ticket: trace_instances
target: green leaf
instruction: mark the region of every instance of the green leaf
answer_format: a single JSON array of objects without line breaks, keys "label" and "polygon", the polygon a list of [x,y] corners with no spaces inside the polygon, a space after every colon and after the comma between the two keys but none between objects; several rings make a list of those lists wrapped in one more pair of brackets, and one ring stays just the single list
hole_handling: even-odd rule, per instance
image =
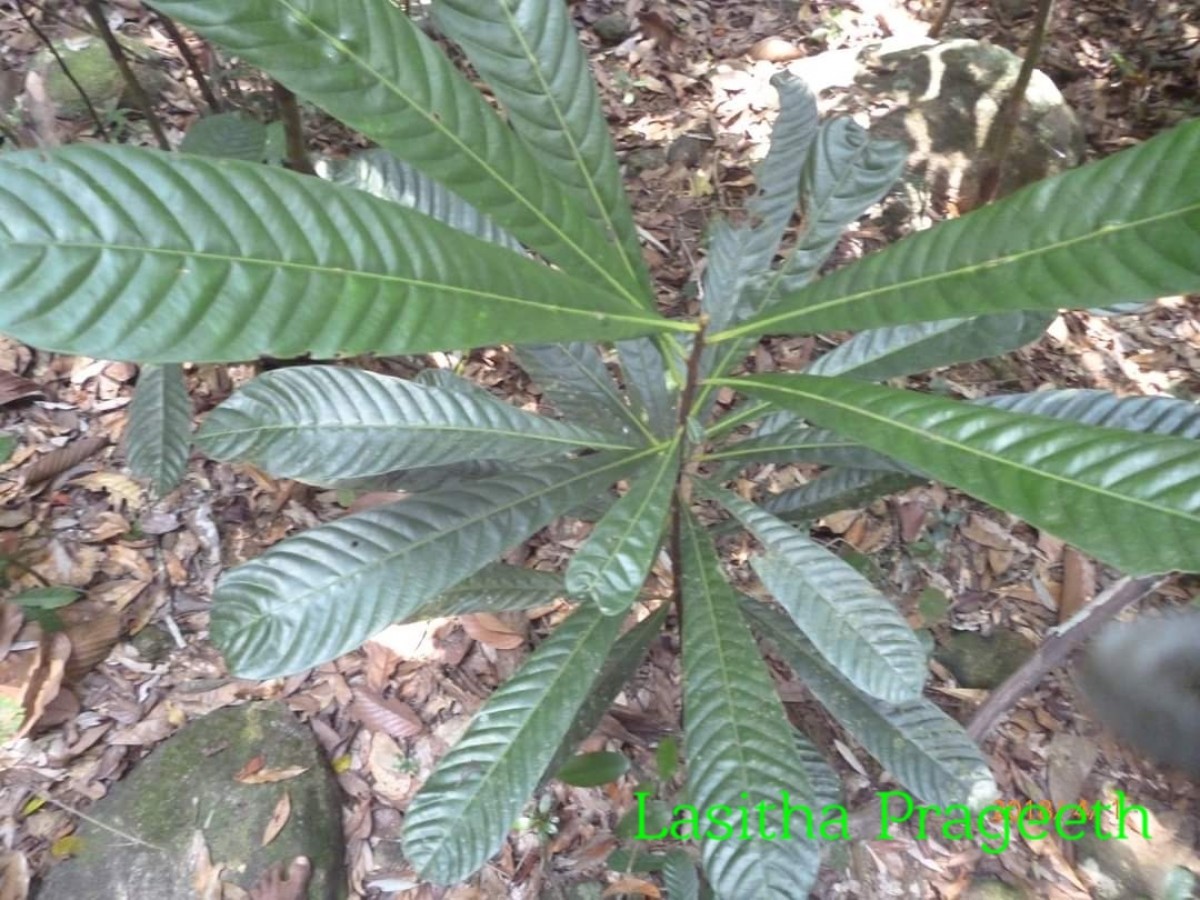
[{"label": "green leaf", "polygon": [[189,128],[178,148],[180,152],[215,158],[227,158],[259,163],[264,159],[266,147],[266,127],[259,121],[241,112],[231,112],[212,115],[200,118]]},{"label": "green leaf", "polygon": [[678,769],[678,743],[674,737],[668,736],[661,741],[656,749],[655,762],[658,778],[663,782],[671,781]]},{"label": "green leaf", "polygon": [[447,36],[461,46],[507,112],[509,122],[552,180],[568,188],[620,254],[622,281],[632,289],[648,309],[653,307],[653,296],[605,117],[586,56],[571,23],[569,8],[558,0],[438,0],[434,7],[435,21]]},{"label": "green leaf", "polygon": [[668,851],[663,869],[663,879],[667,894],[667,900],[700,900],[700,883],[696,863],[688,853],[680,848]]},{"label": "green leaf", "polygon": [[1194,403],[1166,396],[1141,396],[1119,397],[1104,390],[1064,389],[979,398],[972,403],[1017,413],[1045,416],[1089,425],[1123,429],[1143,433],[1200,439],[1200,406]]},{"label": "green leaf", "polygon": [[[783,293],[800,289],[816,275],[822,264],[832,252],[846,227],[883,196],[901,175],[908,156],[908,146],[898,141],[871,139],[867,131],[848,118],[824,122],[807,157],[801,185],[804,219],[803,230],[779,267],[748,284],[740,294],[737,321],[742,321],[776,304]],[[723,348],[713,347],[709,350],[715,362],[704,369],[711,376],[723,375],[743,360],[755,341],[750,337],[732,343]],[[702,404],[711,400],[711,390],[705,387],[699,396]],[[720,328],[712,327],[710,335]]]},{"label": "green leaf", "polygon": [[210,634],[237,677],[270,678],[298,672],[346,653],[392,622],[402,620],[570,508],[635,470],[653,451],[630,454],[600,454],[447,487],[325,524],[276,544],[255,560],[227,571],[216,586]]},{"label": "green leaf", "polygon": [[733,320],[744,283],[770,269],[786,228],[799,205],[802,173],[818,130],[818,112],[815,98],[803,81],[785,71],[775,75],[771,80],[779,95],[780,111],[772,128],[768,154],[755,174],[757,192],[746,204],[747,225],[738,226],[717,222],[710,244],[702,306],[710,317],[710,327],[718,331]]},{"label": "green leaf", "polygon": [[649,339],[621,341],[617,343],[619,362],[624,374],[624,383],[634,407],[646,426],[657,436],[664,437],[672,433],[677,426],[678,386],[669,371],[658,343]]},{"label": "green leaf", "polygon": [[682,516],[681,586],[683,605],[684,714],[689,801],[700,809],[721,805],[753,808],[764,802],[775,805],[775,811],[762,814],[761,820],[778,840],[703,840],[700,845],[705,872],[719,897],[806,898],[815,878],[819,860],[819,846],[799,833],[801,816],[793,816],[791,833],[783,832],[778,808],[786,792],[789,805],[810,807],[813,799],[806,772],[794,753],[792,728],[775,693],[771,676],[739,611],[736,596],[724,579],[713,543],[690,514]]},{"label": "green leaf", "polygon": [[763,544],[764,554],[751,560],[754,569],[766,587],[825,658],[854,685],[870,695],[893,703],[920,696],[927,672],[925,652],[894,604],[851,566],[791,526],[736,495],[697,480],[696,489],[721,504]]},{"label": "green leaf", "polygon": [[1175,437],[1142,435],[1009,412],[912,392],[879,387],[841,378],[766,375],[726,382],[843,434],[1016,515],[1095,556],[1136,576],[1178,569],[1192,571],[1199,563],[1192,548],[1200,546],[1200,443]]},{"label": "green leaf", "polygon": [[648,430],[626,403],[595,345],[586,341],[555,344],[522,346],[517,353],[520,364],[558,410],[569,420],[610,431],[616,429],[623,433],[649,435]]},{"label": "green leaf", "polygon": [[566,585],[573,596],[591,598],[607,616],[625,612],[636,599],[657,555],[669,511],[679,469],[680,442],[678,438],[663,450],[655,467],[640,478],[633,481],[627,493],[608,510],[573,556],[567,570]]},{"label": "green leaf", "polygon": [[603,616],[595,607],[578,608],[531,656],[522,668],[490,697],[454,748],[446,754],[406,810],[403,837],[403,852],[422,878],[444,885],[460,881],[481,867],[501,847],[504,837],[549,765],[559,743],[585,700],[619,631],[621,619]]},{"label": "green leaf", "polygon": [[793,294],[754,319],[708,338],[714,343],[748,335],[866,329],[888,325],[1026,309],[1089,307],[1186,293],[1200,289],[1200,259],[1194,250],[1200,237],[1200,168],[1193,164],[1200,151],[1200,120],[1182,124],[1132,149],[1032,185],[968,215],[906,238]]},{"label": "green leaf", "polygon": [[[842,788],[841,781],[820,752],[802,732],[795,728],[793,735],[796,753],[807,773],[814,797],[814,809],[819,808],[823,810],[827,807],[840,805],[842,798]],[[756,602],[742,599],[743,607],[749,602]],[[794,624],[790,630],[794,630]]]},{"label": "green leaf", "polygon": [[5,434],[0,434],[0,463],[6,462],[12,455],[15,451],[17,444],[16,438],[11,435]]},{"label": "green leaf", "polygon": [[[608,339],[685,326],[630,307],[620,298],[391,203],[315,179],[259,165],[122,147],[72,146],[49,155],[35,150],[0,156],[0,260],[0,332],[43,348],[104,358],[163,362],[240,360],[265,354],[285,358],[376,352],[402,355],[447,347],[571,338]],[[314,241],[311,229],[335,238]]]},{"label": "green leaf", "polygon": [[886,327],[862,332],[823,356],[806,369],[806,375],[844,375],[867,381],[878,381],[940,367],[1004,354],[1038,339],[1056,316],[1053,312],[1018,311],[961,319],[951,319]]},{"label": "green leaf", "polygon": [[52,610],[66,606],[72,603],[83,595],[81,591],[72,588],[61,586],[47,586],[24,590],[11,598],[12,602],[21,607],[28,609]]},{"label": "green leaf", "polygon": [[840,510],[861,508],[879,497],[894,493],[923,482],[928,479],[895,472],[853,468],[845,469],[840,468],[825,472],[800,487],[767,498],[760,504],[762,508],[785,521],[810,521]]},{"label": "green leaf", "polygon": [[493,563],[441,593],[431,602],[422,606],[404,618],[403,622],[414,622],[437,618],[483,612],[494,613],[529,609],[545,605],[565,596],[566,592],[562,577],[553,573],[500,563]]},{"label": "green leaf", "polygon": [[752,463],[774,463],[807,462],[895,472],[899,466],[891,460],[827,429],[814,428],[795,418],[781,428],[720,447],[697,458],[702,461],[736,461],[744,465]]},{"label": "green leaf", "polygon": [[352,3],[308,0],[153,0],[152,5],[245,61],[264,70],[293,91],[451,189],[522,241],[566,270],[623,295],[632,307],[640,302],[613,273],[621,271],[621,260],[608,238],[553,178],[549,178],[527,147],[421,29],[390,0],[356,0]]},{"label": "green leaf", "polygon": [[129,409],[129,419],[125,433],[127,460],[130,469],[136,476],[150,479],[156,494],[161,497],[175,488],[181,480],[186,469],[191,446],[191,427],[192,409],[181,367],[177,365],[151,366],[141,368],[134,397]]},{"label": "green leaf", "polygon": [[578,745],[595,731],[619,694],[636,672],[652,640],[660,634],[671,604],[662,604],[659,609],[620,637],[610,651],[588,697],[576,715],[571,727],[562,740],[547,773],[552,775],[563,762],[571,756]]},{"label": "green leaf", "polygon": [[631,441],[524,412],[479,390],[464,391],[431,386],[354,369],[328,366],[306,366],[280,369],[258,376],[208,415],[196,437],[197,444],[214,459],[250,461],[274,476],[322,484],[341,478],[359,478],[403,469],[453,464],[478,460],[517,460],[587,449],[628,449]]},{"label": "green leaf", "polygon": [[760,636],[769,641],[814,695],[864,748],[869,752],[908,789],[927,804],[946,805],[995,796],[995,785],[983,756],[961,726],[924,697],[896,705],[887,704],[862,694],[840,677],[786,615],[762,603],[744,597],[741,607]]},{"label": "green leaf", "polygon": [[578,787],[593,787],[614,782],[627,772],[630,766],[628,758],[620,753],[608,751],[599,751],[574,756],[558,770],[556,777],[563,782]]},{"label": "green leaf", "polygon": [[346,158],[327,158],[316,161],[316,170],[320,176],[339,185],[356,189],[425,214],[469,235],[523,253],[521,244],[486,215],[446,187],[385,150],[375,148],[356,153]]}]

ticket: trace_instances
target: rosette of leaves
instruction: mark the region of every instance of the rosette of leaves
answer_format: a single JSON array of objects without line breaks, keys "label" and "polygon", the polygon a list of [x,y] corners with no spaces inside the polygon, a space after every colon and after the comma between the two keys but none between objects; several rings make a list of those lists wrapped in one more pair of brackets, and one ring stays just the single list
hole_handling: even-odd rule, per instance
[{"label": "rosette of leaves", "polygon": [[[528,797],[590,731],[660,628],[681,621],[687,795],[695,805],[817,802],[828,774],[798,745],[754,636],[766,637],[810,689],[901,784],[927,803],[982,802],[994,788],[984,761],[960,728],[921,696],[926,656],[892,602],[806,532],[813,516],[933,478],[1010,512],[1130,574],[1196,569],[1200,533],[1200,463],[1195,406],[1163,399],[1153,409],[1103,393],[1084,403],[1055,391],[994,403],[972,403],[879,385],[880,381],[1010,350],[1036,337],[1058,309],[1137,302],[1200,289],[1200,123],[1190,122],[1103,161],[1046,181],[818,278],[841,230],[890,188],[905,154],[844,120],[821,123],[803,85],[780,79],[781,110],[745,221],[714,226],[698,319],[660,315],[586,58],[560,0],[442,0],[433,4],[440,31],[464,51],[502,109],[500,113],[391,0],[158,0],[153,4],[376,142],[375,158],[324,181],[250,163],[113,146],[6,154],[0,166],[0,332],[54,351],[161,364],[303,356],[318,359],[511,345],[558,415],[526,414],[451,374],[403,382],[336,364],[287,368],[258,376],[205,418],[196,443],[215,459],[247,460],[275,475],[321,484],[402,485],[409,498],[315,527],[224,573],[214,593],[210,634],[236,675],[263,679],[300,671],[350,651],[390,623],[437,615],[525,608],[567,595],[575,609],[483,707],[407,809],[403,849],[422,877],[442,884],[466,880],[497,851]],[[805,897],[818,867],[819,841],[698,841],[703,874],[720,897]],[[562,578],[495,564],[498,555],[552,521],[591,508],[597,523]],[[744,355],[763,335],[858,332],[803,373],[735,376]],[[828,472],[798,489],[752,503],[721,486],[733,468],[765,460],[827,463]],[[641,599],[642,582],[665,546],[676,577],[678,617]],[[730,580],[712,525],[752,533],[761,551]],[[719,386],[747,398],[741,410],[714,418]],[[775,603],[747,600],[739,590],[753,576]],[[778,246],[797,208],[803,225],[794,241]]]}]

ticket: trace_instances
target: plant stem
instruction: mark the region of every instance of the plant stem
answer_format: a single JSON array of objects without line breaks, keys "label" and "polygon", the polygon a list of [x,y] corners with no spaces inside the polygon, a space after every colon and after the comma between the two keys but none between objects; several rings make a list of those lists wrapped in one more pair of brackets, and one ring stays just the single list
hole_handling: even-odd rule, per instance
[{"label": "plant stem", "polygon": [[160,148],[167,152],[172,149],[160,122],[153,110],[151,102],[145,91],[133,72],[126,58],[124,50],[111,30],[98,0],[86,0],[85,5],[89,15],[105,43],[114,62],[118,68],[134,102],[139,108],[151,129]]},{"label": "plant stem", "polygon": [[90,98],[73,74],[52,41],[33,19],[25,6],[25,0],[17,0],[18,12],[34,33],[45,46],[53,56],[65,76],[72,84],[80,96],[102,140],[108,141],[108,133],[98,112],[92,103]]},{"label": "plant stem", "polygon": [[1011,676],[990,694],[976,712],[967,729],[968,735],[978,743],[993,734],[996,725],[1022,697],[1027,696],[1049,671],[1063,664],[1071,652],[1096,633],[1119,612],[1159,588],[1167,580],[1159,575],[1134,579],[1123,578],[1105,591],[1064,624],[1052,630],[1034,654]]},{"label": "plant stem", "polygon": [[976,206],[982,206],[992,201],[998,192],[1002,170],[1016,130],[1021,109],[1033,72],[1040,57],[1054,0],[1038,0],[1035,19],[1029,45],[1015,84],[1012,90],[1002,103],[985,141],[982,168]]},{"label": "plant stem", "polygon": [[222,105],[212,88],[203,70],[179,29],[169,17],[156,12],[155,16],[163,27],[174,44],[191,72],[205,101],[214,112],[218,112],[222,109]]},{"label": "plant stem", "polygon": [[707,314],[701,314],[698,320],[699,328],[695,335],[692,350],[687,362],[686,381],[680,398],[678,414],[678,425],[684,429],[684,436],[687,436],[687,425],[690,418],[698,384],[700,379],[700,366],[705,343],[704,339],[709,320]]},{"label": "plant stem", "polygon": [[955,0],[944,0],[933,23],[932,23],[928,32],[928,37],[935,39],[939,37],[949,18],[955,4]]},{"label": "plant stem", "polygon": [[286,137],[287,155],[286,163],[288,168],[294,171],[315,176],[315,171],[308,156],[305,144],[302,119],[295,95],[287,88],[278,82],[273,82],[273,88],[276,101],[284,127]]}]

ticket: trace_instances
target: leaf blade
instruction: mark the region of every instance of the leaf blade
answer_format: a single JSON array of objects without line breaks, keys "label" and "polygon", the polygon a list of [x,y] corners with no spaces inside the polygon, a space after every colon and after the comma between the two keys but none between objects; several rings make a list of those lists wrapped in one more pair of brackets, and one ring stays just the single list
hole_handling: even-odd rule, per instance
[{"label": "leaf blade", "polygon": [[157,495],[161,497],[175,488],[181,480],[186,469],[192,441],[191,430],[192,406],[181,367],[174,365],[161,366],[146,366],[142,368],[133,400],[130,405],[129,418],[125,435],[128,466],[135,475],[150,479]]},{"label": "leaf blade", "polygon": [[624,613],[636,599],[656,557],[671,506],[671,500],[679,467],[680,438],[676,437],[661,454],[657,464],[644,477],[633,481],[628,492],[609,509],[571,559],[566,574],[566,587],[575,596],[590,597],[606,616]]},{"label": "leaf blade", "polygon": [[1022,518],[1133,574],[1152,574],[1177,568],[1188,571],[1197,564],[1189,549],[1200,545],[1200,443],[1180,438],[1139,434],[1014,413],[830,376],[757,376],[727,382],[842,433]]},{"label": "leaf blade", "polygon": [[424,879],[445,884],[460,881],[482,866],[500,847],[509,828],[548,767],[558,745],[583,703],[620,628],[620,618],[602,616],[595,607],[585,606],[576,610],[531,656],[518,672],[495,692],[472,721],[465,734],[439,764],[406,810],[403,838],[404,854]]},{"label": "leaf blade", "polygon": [[[689,800],[701,809],[732,803],[754,807],[760,799],[773,804],[787,791],[795,798],[793,805],[810,807],[813,799],[804,768],[794,754],[792,730],[774,690],[771,677],[737,608],[736,596],[722,577],[715,548],[690,513],[683,513],[681,526],[682,562],[685,744],[687,752]],[[700,843],[704,869],[718,895],[733,897],[803,897],[814,882],[819,858],[818,847],[798,834],[779,840],[724,841],[708,839]],[[768,813],[763,816],[781,837],[779,817]]]},{"label": "leaf blade", "polygon": [[709,338],[713,342],[766,333],[855,330],[937,319],[1027,309],[1089,307],[1187,293],[1200,287],[1200,266],[1193,249],[1200,236],[1200,172],[1190,163],[1200,151],[1200,122],[1186,122],[1134,148],[1027,187],[969,215],[915,235],[792,294],[756,318]]},{"label": "leaf blade", "polygon": [[567,270],[597,281],[622,295],[626,289],[609,271],[615,261],[605,235],[588,220],[585,211],[542,173],[529,151],[430,38],[389,0],[357,0],[353,3],[331,3],[326,0],[211,0],[200,5],[189,0],[155,0],[153,6],[274,76],[298,96],[312,102],[460,194],[528,246],[538,250]]},{"label": "leaf blade", "polygon": [[526,413],[482,391],[455,390],[352,369],[328,366],[305,366],[267,372],[247,384],[209,414],[196,437],[197,444],[214,459],[250,461],[273,476],[324,485],[334,480],[369,477],[393,471],[464,463],[476,460],[514,461],[588,449],[631,449],[632,442],[617,436]]},{"label": "leaf blade", "polygon": [[[322,357],[369,352],[402,353],[514,341],[617,337],[660,330],[651,312],[632,309],[621,299],[406,209],[364,194],[266,166],[125,147],[74,145],[48,155],[28,150],[0,157],[0,288],[8,295],[0,310],[0,330],[39,347],[95,357],[153,362],[234,361],[266,354],[289,359],[308,353]],[[323,246],[309,239],[307,226],[338,237]],[[175,212],[182,203],[189,213],[186,221]]]},{"label": "leaf blade", "polygon": [[300,671],[347,652],[392,622],[403,619],[562,513],[642,464],[649,451],[626,454],[601,454],[444,488],[319,526],[273,546],[255,560],[227,571],[216,586],[210,631],[213,640],[238,676],[266,678]]}]

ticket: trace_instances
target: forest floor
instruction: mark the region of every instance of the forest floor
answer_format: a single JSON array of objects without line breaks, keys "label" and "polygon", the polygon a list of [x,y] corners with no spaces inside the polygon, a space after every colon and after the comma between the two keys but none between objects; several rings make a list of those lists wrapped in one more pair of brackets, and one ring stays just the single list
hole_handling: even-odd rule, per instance
[{"label": "forest floor", "polygon": [[[45,693],[40,727],[30,736],[0,748],[0,853],[20,854],[38,874],[68,852],[77,817],[146,753],[189,720],[229,704],[276,697],[309,720],[344,788],[349,870],[355,897],[548,897],[552,883],[596,882],[611,895],[660,896],[651,876],[607,870],[617,819],[633,806],[633,777],[601,788],[548,787],[555,826],[516,834],[473,886],[446,890],[412,885],[395,845],[403,811],[425,774],[492,690],[517,669],[532,645],[564,613],[561,603],[512,617],[476,616],[391,629],[364,649],[297,677],[262,683],[231,679],[206,639],[210,590],[221,569],[256,556],[289,534],[346,513],[346,497],[193,456],[183,486],[158,500],[124,470],[121,438],[137,366],[40,352],[0,337],[0,433],[16,436],[17,448],[0,471],[0,599],[44,580],[84,592],[76,608],[85,655]],[[728,0],[582,0],[572,5],[596,71],[664,309],[681,313],[692,302],[706,222],[737,210],[752,185],[751,162],[761,158],[776,102],[766,80],[785,63],[762,59],[765,38],[777,38],[768,55],[805,55],[927,29],[937,9],[893,0],[781,3]],[[928,627],[939,640],[956,630],[1018,633],[1034,644],[1115,578],[1113,573],[1052,538],[952,491],[928,485],[822,521],[816,534],[854,559],[897,599],[914,625]],[[1108,0],[1064,0],[1056,6],[1042,65],[1083,120],[1090,159],[1104,156],[1200,113],[1200,12],[1174,0],[1129,4]],[[1167,298],[1140,315],[1108,318],[1065,312],[1039,341],[1000,359],[939,370],[912,383],[965,398],[1053,385],[1200,398],[1200,307],[1195,298]],[[1152,768],[1102,734],[1080,709],[1065,673],[1048,676],[990,736],[986,748],[1005,798],[1068,802],[1118,788],[1156,810],[1185,864],[1197,865],[1199,799],[1193,783]],[[861,841],[826,870],[816,896],[957,898],[974,876],[992,874],[1039,897],[1084,898],[1093,891],[1070,843],[1015,841],[1006,853],[990,856],[968,841]],[[643,771],[652,771],[655,744],[680,730],[680,674],[673,639],[655,643],[641,670],[585,749],[620,749]],[[125,0],[112,4],[122,32],[139,35],[161,55],[168,80],[156,106],[175,142],[204,107],[176,47],[143,5]],[[540,395],[504,348],[367,362],[374,370],[407,376],[426,366],[453,367],[521,408],[541,409]],[[877,786],[879,769],[781,669],[787,707],[846,777],[848,807],[864,806]],[[1028,4],[960,2],[943,36],[985,38],[1020,54],[1031,26]],[[11,2],[0,2],[0,84],[19,85],[41,42]],[[559,571],[589,526],[564,519],[507,556],[509,562]],[[203,415],[259,370],[247,365],[190,367],[188,377],[196,414]],[[809,337],[764,343],[749,364],[758,370],[798,370],[828,346]],[[927,693],[964,722],[987,692],[962,687],[936,662]],[[809,472],[798,466],[762,466],[743,472],[740,488],[764,493],[794,484]],[[41,143],[98,140],[94,123],[48,116],[32,132]],[[341,155],[353,138],[314,111],[307,110],[311,150]],[[867,217],[846,234],[837,256],[846,260],[884,243],[878,224]],[[46,34],[68,36],[85,23],[77,13],[47,14],[26,3]],[[606,44],[592,26],[614,11],[629,16],[629,36]],[[1187,603],[1196,584],[1174,579],[1148,602],[1159,605]],[[151,144],[139,115],[110,122],[126,141]],[[238,74],[242,98],[267,92],[258,75]]]}]

